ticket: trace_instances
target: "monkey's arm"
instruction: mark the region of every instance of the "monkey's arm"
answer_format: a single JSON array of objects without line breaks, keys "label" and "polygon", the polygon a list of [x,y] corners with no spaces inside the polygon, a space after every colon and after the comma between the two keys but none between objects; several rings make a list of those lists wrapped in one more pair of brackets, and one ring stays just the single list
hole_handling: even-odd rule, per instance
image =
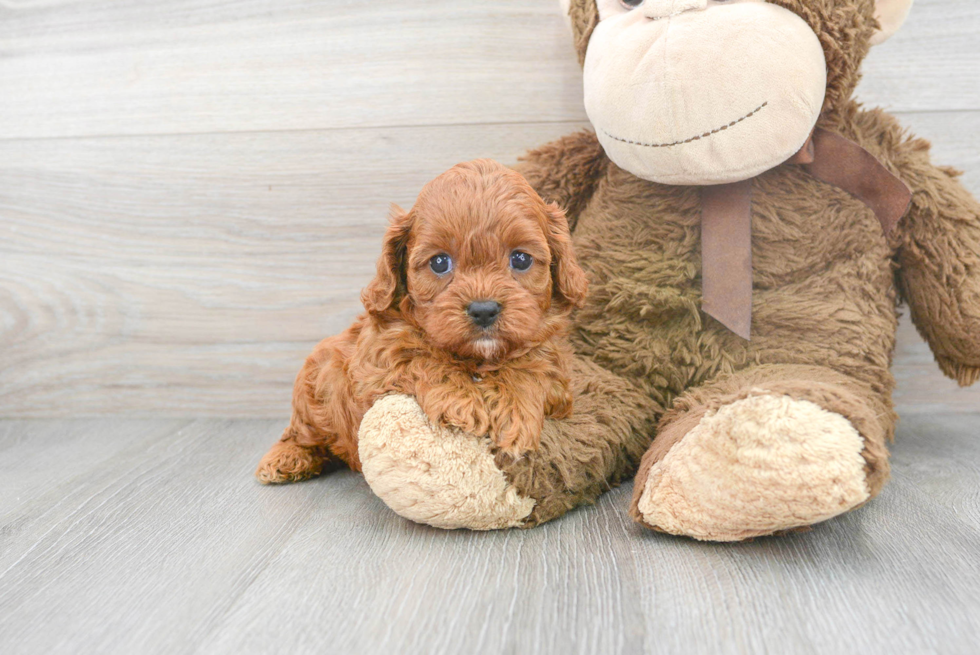
[{"label": "monkey's arm", "polygon": [[591,197],[597,183],[605,173],[608,160],[594,133],[586,129],[576,133],[565,136],[525,154],[514,168],[523,175],[544,200],[556,203],[566,211],[570,229],[573,230],[579,214]]},{"label": "monkey's arm", "polygon": [[897,278],[901,295],[910,307],[912,319],[919,332],[929,344],[942,371],[965,387],[980,379],[980,203],[957,181],[960,173],[950,168],[934,166],[930,161],[927,142],[919,139],[905,139],[894,147],[892,160],[913,192],[912,206],[891,238],[900,267]]}]

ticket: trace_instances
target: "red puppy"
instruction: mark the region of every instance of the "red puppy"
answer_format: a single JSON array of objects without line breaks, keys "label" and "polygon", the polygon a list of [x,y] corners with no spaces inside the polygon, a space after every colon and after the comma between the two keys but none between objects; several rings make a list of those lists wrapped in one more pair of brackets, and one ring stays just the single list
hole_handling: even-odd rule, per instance
[{"label": "red puppy", "polygon": [[338,459],[359,471],[357,436],[361,418],[378,397],[392,392],[413,395],[432,423],[455,426],[475,435],[489,434],[499,448],[515,455],[536,448],[545,417],[567,417],[572,407],[567,374],[570,351],[566,338],[569,311],[584,302],[588,282],[575,260],[565,215],[557,206],[546,204],[519,174],[487,159],[457,165],[426,185],[409,213],[395,207],[374,278],[361,295],[366,310],[345,333],[323,340],[307,359],[295,383],[292,418],[280,441],[264,456],[255,474],[262,483],[292,482],[319,474],[325,462]]}]

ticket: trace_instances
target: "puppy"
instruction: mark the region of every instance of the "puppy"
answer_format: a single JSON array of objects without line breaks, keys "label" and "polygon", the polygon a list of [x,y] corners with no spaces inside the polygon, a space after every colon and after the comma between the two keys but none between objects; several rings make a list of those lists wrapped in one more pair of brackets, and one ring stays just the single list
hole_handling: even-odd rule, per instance
[{"label": "puppy", "polygon": [[545,417],[564,418],[573,409],[567,374],[570,349],[566,339],[569,312],[585,301],[587,278],[576,262],[564,213],[555,205],[545,203],[519,174],[488,159],[459,164],[426,185],[409,213],[394,207],[374,280],[363,290],[362,301],[366,310],[345,333],[323,340],[307,359],[295,382],[292,418],[281,439],[263,458],[255,474],[264,484],[297,481],[320,473],[325,464],[340,462],[359,472],[357,433],[363,415],[383,394],[400,393],[414,396],[432,424],[455,426],[475,435],[489,434],[498,448],[515,456],[536,448]]}]

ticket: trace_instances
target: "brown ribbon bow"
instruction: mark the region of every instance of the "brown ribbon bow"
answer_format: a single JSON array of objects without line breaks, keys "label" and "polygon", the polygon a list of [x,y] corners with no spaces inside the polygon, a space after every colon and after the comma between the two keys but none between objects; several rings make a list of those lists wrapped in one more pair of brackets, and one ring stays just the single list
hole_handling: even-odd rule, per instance
[{"label": "brown ribbon bow", "polygon": [[[751,195],[752,179],[743,182],[702,187],[702,310],[745,339],[750,339],[752,303]],[[901,179],[887,170],[873,155],[853,141],[822,128],[816,128],[799,152],[786,163],[801,165],[815,178],[839,188],[858,199],[874,211],[885,234],[889,235],[909,208],[912,196],[910,189]]]}]

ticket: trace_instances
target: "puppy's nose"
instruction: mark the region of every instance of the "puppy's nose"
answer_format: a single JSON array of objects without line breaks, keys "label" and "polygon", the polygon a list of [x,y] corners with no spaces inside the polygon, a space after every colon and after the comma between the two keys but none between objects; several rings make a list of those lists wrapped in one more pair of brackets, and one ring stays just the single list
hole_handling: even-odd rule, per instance
[{"label": "puppy's nose", "polygon": [[500,313],[501,307],[499,303],[495,301],[479,300],[470,303],[467,308],[467,313],[475,324],[483,328],[487,328],[494,323]]}]

